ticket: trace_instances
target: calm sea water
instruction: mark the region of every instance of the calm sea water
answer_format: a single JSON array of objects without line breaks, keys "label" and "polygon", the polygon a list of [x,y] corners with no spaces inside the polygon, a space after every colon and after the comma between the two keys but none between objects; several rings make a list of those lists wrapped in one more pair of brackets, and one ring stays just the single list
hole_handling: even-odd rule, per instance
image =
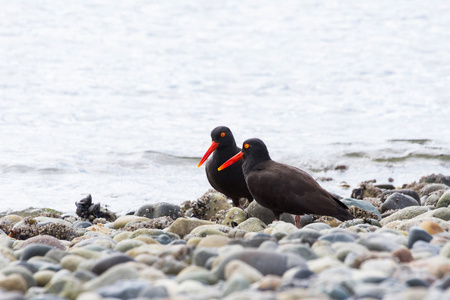
[{"label": "calm sea water", "polygon": [[[396,187],[432,173],[450,174],[450,3],[446,1],[281,1],[120,1],[108,0],[86,1],[0,1],[0,211],[32,207],[49,207],[68,212],[75,212],[74,202],[91,193],[94,201],[107,205],[115,212],[128,212],[145,203],[164,201],[175,203],[198,199],[209,187],[203,167],[197,168],[198,161],[210,145],[210,130],[218,125],[229,125],[240,145],[246,138],[259,137],[265,141],[273,159],[303,168],[315,177],[329,177],[333,180],[320,183],[329,190],[347,197],[361,181],[371,179],[384,183],[393,177]],[[346,165],[348,170],[334,170],[339,165]],[[349,189],[342,189],[342,181],[350,185]]]}]

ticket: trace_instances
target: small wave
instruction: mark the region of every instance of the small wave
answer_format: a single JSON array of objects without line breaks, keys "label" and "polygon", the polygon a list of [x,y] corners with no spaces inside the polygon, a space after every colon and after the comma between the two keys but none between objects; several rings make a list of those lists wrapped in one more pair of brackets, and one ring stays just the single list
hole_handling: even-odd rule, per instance
[{"label": "small wave", "polygon": [[415,144],[423,145],[428,144],[434,141],[430,139],[391,139],[387,141],[390,142],[395,143],[400,142]]},{"label": "small wave", "polygon": [[71,171],[66,169],[58,168],[50,167],[52,168],[39,168],[31,166],[21,165],[1,165],[0,167],[1,173],[5,174],[8,173],[24,174],[28,173],[49,174],[62,174],[71,173]]},{"label": "small wave", "polygon": [[394,156],[386,156],[380,157],[380,155],[375,155],[365,152],[353,152],[347,153],[343,156],[350,158],[366,158],[374,162],[387,162],[391,163],[404,162],[410,160],[418,159],[429,160],[437,160],[446,162],[450,161],[450,154],[441,154],[419,153],[409,153],[404,155]]},{"label": "small wave", "polygon": [[418,159],[429,160],[437,160],[441,161],[448,162],[450,161],[450,155],[446,154],[437,154],[415,153],[409,153],[409,154],[402,156],[395,157],[377,158],[371,158],[372,161],[377,162],[390,162],[388,163],[404,162],[408,160]]},{"label": "small wave", "polygon": [[164,165],[173,165],[186,164],[190,164],[194,163],[195,166],[196,164],[195,162],[201,161],[201,157],[195,157],[179,156],[171,154],[156,151],[148,150],[143,153],[142,157],[149,160],[156,162],[159,164]]}]

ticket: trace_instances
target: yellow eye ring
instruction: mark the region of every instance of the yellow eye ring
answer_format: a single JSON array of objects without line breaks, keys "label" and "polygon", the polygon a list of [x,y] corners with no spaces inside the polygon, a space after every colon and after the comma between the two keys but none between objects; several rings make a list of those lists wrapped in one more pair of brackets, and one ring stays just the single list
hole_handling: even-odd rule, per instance
[{"label": "yellow eye ring", "polygon": [[248,149],[250,146],[250,144],[246,143],[245,143],[243,147],[246,149]]},{"label": "yellow eye ring", "polygon": [[225,132],[222,132],[220,135],[220,137],[225,137],[226,133],[225,135]]}]

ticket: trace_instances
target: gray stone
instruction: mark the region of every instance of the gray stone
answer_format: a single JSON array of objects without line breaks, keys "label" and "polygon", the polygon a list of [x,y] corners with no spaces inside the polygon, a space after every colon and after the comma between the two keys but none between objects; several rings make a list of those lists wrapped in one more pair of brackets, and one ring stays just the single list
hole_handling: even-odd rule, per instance
[{"label": "gray stone", "polygon": [[135,280],[127,280],[119,281],[113,285],[101,287],[95,291],[101,296],[104,297],[108,297],[122,299],[130,299],[135,298],[149,285],[148,281],[141,279]]},{"label": "gray stone", "polygon": [[369,212],[371,212],[375,214],[380,218],[381,218],[381,215],[377,208],[371,203],[367,201],[350,198],[344,198],[340,200],[349,207],[358,207]]},{"label": "gray stone", "polygon": [[217,250],[214,248],[208,248],[200,247],[202,248],[197,247],[194,252],[193,257],[193,264],[197,265],[198,266],[205,267],[207,262],[209,258],[218,256]]},{"label": "gray stone", "polygon": [[20,259],[25,261],[32,257],[37,256],[43,256],[50,250],[54,248],[54,247],[48,245],[42,244],[31,244],[27,246],[21,251]]},{"label": "gray stone", "polygon": [[415,191],[410,189],[396,189],[392,190],[387,190],[382,193],[380,197],[380,200],[383,204],[387,198],[392,194],[395,193],[399,193],[410,196],[411,197],[415,199],[418,202],[419,206],[421,202],[419,194]]},{"label": "gray stone", "polygon": [[303,228],[298,230],[287,235],[284,239],[289,240],[295,240],[299,242],[300,243],[307,243],[311,245],[316,241],[318,240],[318,239],[322,234],[312,229]]},{"label": "gray stone", "polygon": [[[244,276],[237,274],[227,280],[224,286],[222,296],[225,297],[233,293],[244,290],[248,289],[250,287],[250,283],[248,281]],[[249,298],[247,299],[252,299],[250,298]]]},{"label": "gray stone", "polygon": [[117,243],[117,244],[114,248],[115,251],[118,251],[124,253],[129,250],[140,246],[145,245],[145,242],[139,240],[133,239],[126,239]]},{"label": "gray stone", "polygon": [[109,255],[107,256],[98,260],[97,262],[93,264],[90,270],[96,274],[100,275],[106,271],[110,268],[116,265],[131,261],[135,261],[130,256],[117,253],[119,254]]},{"label": "gray stone", "polygon": [[415,242],[420,240],[423,241],[427,242],[427,243],[431,241],[433,237],[428,232],[421,228],[416,226],[412,226],[409,232],[408,238],[407,247],[411,249]]},{"label": "gray stone", "polygon": [[123,280],[132,280],[138,278],[138,273],[136,269],[125,264],[119,264],[110,268],[99,276],[83,284],[83,288],[86,290],[94,290],[101,287],[105,286],[109,286],[114,284],[118,281]]},{"label": "gray stone", "polygon": [[321,235],[323,236],[319,237],[319,240],[326,240],[332,242],[330,243],[341,242],[353,242],[356,240],[351,234],[345,233],[328,233],[330,234]]},{"label": "gray stone", "polygon": [[162,286],[150,286],[148,285],[142,289],[138,296],[145,299],[156,299],[169,298],[169,295],[166,288]]},{"label": "gray stone", "polygon": [[[252,217],[258,218],[266,224],[271,224],[275,219],[276,221],[275,216],[271,210],[262,206],[255,201],[252,201],[249,205],[247,209],[247,213],[249,218]],[[295,223],[294,218],[291,214],[284,213],[280,215],[280,220],[289,223],[293,224]]]},{"label": "gray stone", "polygon": [[58,296],[63,298],[74,299],[82,292],[82,285],[80,281],[73,276],[62,271],[60,271],[53,276],[51,280],[47,285],[45,289],[47,293],[54,294]]},{"label": "gray stone", "polygon": [[282,253],[291,253],[299,256],[306,260],[309,260],[318,258],[318,256],[312,251],[310,247],[309,247],[304,244],[287,244],[280,246],[277,250],[277,252]]},{"label": "gray stone", "polygon": [[392,193],[386,200],[381,207],[381,213],[384,213],[385,211],[392,210],[401,209],[410,206],[418,206],[419,204],[415,199],[407,195],[399,193]]},{"label": "gray stone", "polygon": [[297,266],[305,266],[305,260],[296,255],[254,250],[255,249],[244,249],[244,250],[235,252],[223,258],[214,270],[220,280],[224,278],[224,270],[228,262],[237,259],[243,261],[261,272],[263,275],[272,274],[281,276],[288,269]]},{"label": "gray stone", "polygon": [[358,242],[359,243],[364,246],[370,250],[377,251],[385,251],[390,252],[398,249],[404,247],[403,243],[400,243],[400,238],[393,235],[389,235],[376,233],[368,233],[360,238]]},{"label": "gray stone", "polygon": [[422,205],[435,207],[437,203],[441,197],[446,191],[447,190],[440,190],[433,192],[427,196],[423,196],[421,200]]},{"label": "gray stone", "polygon": [[135,213],[136,216],[145,217],[151,219],[163,217],[167,216],[175,220],[176,219],[184,216],[180,206],[173,204],[165,202],[160,202],[155,204],[147,204],[140,207]]},{"label": "gray stone", "polygon": [[436,183],[426,184],[421,190],[420,193],[421,196],[428,196],[433,192],[440,190],[446,190],[450,188],[450,187],[444,184]]}]

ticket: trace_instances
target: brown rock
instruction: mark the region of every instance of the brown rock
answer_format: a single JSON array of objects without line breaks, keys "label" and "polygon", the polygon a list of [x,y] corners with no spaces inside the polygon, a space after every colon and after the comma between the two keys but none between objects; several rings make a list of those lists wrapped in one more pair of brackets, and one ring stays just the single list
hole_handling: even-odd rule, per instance
[{"label": "brown rock", "polygon": [[167,230],[167,232],[171,232],[177,234],[182,238],[186,235],[188,234],[195,228],[202,225],[212,225],[217,224],[209,221],[194,219],[178,218],[171,225]]},{"label": "brown rock", "polygon": [[0,279],[0,289],[2,289],[8,291],[18,291],[22,293],[25,293],[28,289],[26,281],[22,276],[16,273],[14,274],[9,275],[2,279]]},{"label": "brown rock", "polygon": [[430,220],[421,222],[419,226],[429,233],[429,234],[433,235],[444,231],[440,225],[432,221],[428,221]]},{"label": "brown rock", "polygon": [[282,282],[282,278],[280,276],[272,275],[266,275],[258,282],[257,287],[260,290],[265,290],[263,291],[269,290],[273,291],[277,290],[280,286]]},{"label": "brown rock", "polygon": [[401,248],[392,252],[391,254],[399,260],[399,262],[403,263],[407,263],[413,261],[414,259],[410,250],[406,248]]}]

